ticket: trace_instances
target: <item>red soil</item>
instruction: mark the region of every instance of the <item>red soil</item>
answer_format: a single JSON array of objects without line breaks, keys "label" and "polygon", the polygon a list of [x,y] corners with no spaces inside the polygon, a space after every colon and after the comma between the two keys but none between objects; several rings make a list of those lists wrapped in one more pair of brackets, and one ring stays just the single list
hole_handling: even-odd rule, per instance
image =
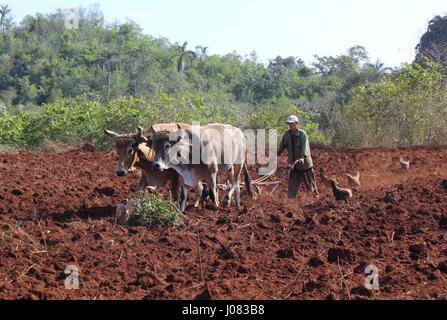
[{"label": "red soil", "polygon": [[[196,298],[235,299],[447,299],[447,190],[442,183],[447,177],[447,148],[412,148],[403,150],[391,149],[373,149],[340,151],[316,149],[313,152],[317,175],[320,167],[324,167],[328,175],[336,175],[342,186],[347,183],[342,173],[360,170],[362,186],[348,206],[334,201],[330,189],[320,184],[322,196],[318,201],[302,188],[299,200],[288,200],[286,181],[270,196],[271,187],[264,187],[262,197],[254,202],[244,193],[242,200],[245,210],[240,213],[233,207],[229,210],[189,209],[185,225],[175,230],[152,230],[142,227],[115,226],[112,217],[116,205],[128,198],[138,183],[137,173],[124,179],[115,177],[116,158],[112,153],[72,151],[54,154],[28,153],[0,155],[0,299],[192,299]],[[66,290],[64,286],[66,265],[78,265],[80,276],[80,290]],[[365,267],[371,264],[379,268],[380,291],[365,290]],[[399,169],[398,159],[400,155],[415,161],[408,173]],[[278,172],[274,180],[286,177],[285,158],[281,158]]]}]

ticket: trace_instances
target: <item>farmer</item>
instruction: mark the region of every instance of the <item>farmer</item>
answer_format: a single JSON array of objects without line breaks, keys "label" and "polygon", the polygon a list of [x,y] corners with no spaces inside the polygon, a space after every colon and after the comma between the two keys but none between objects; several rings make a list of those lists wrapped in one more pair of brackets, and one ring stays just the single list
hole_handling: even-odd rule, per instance
[{"label": "farmer", "polygon": [[289,126],[289,130],[283,136],[278,147],[277,154],[279,157],[286,148],[288,152],[288,160],[290,171],[288,189],[289,198],[293,199],[297,196],[299,188],[302,182],[306,184],[308,189],[313,192],[318,199],[319,195],[314,172],[308,137],[305,131],[299,128],[299,120],[297,116],[293,115],[288,118],[286,122]]}]

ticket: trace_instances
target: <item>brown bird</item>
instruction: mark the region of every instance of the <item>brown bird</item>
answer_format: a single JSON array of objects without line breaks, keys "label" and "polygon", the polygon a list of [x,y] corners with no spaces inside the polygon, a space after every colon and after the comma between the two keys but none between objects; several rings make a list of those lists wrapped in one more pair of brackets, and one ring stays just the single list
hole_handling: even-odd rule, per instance
[{"label": "brown bird", "polygon": [[404,160],[401,156],[400,158],[400,166],[402,170],[409,170],[410,166],[410,162],[412,161],[404,161]]},{"label": "brown bird", "polygon": [[324,170],[323,168],[320,168],[320,173],[319,175],[321,180],[323,184],[325,184],[329,186],[331,186],[332,179],[329,178],[325,175]]},{"label": "brown bird", "polygon": [[348,200],[352,198],[353,194],[353,190],[349,189],[342,188],[338,187],[337,183],[335,180],[331,180],[331,183],[334,196],[337,202],[338,201],[344,201],[348,204]]},{"label": "brown bird", "polygon": [[345,173],[345,175],[348,179],[350,186],[354,186],[359,187],[360,185],[360,173],[358,170],[357,173],[355,176],[353,176],[347,173]]}]

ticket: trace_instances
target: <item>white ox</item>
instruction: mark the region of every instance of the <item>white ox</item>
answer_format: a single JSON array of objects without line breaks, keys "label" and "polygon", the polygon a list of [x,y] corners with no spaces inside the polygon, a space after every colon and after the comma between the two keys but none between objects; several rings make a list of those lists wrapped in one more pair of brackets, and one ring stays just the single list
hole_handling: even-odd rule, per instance
[{"label": "white ox", "polygon": [[[180,176],[180,183],[190,188],[196,188],[204,179],[209,189],[209,195],[216,208],[220,206],[217,191],[217,175],[226,173],[230,184],[230,188],[224,201],[224,205],[229,206],[234,192],[236,192],[236,207],[241,210],[240,199],[240,176],[244,170],[246,188],[253,199],[257,194],[251,182],[251,178],[246,166],[247,140],[240,129],[230,125],[216,123],[201,127],[194,127],[187,129],[180,129],[171,133],[151,127],[153,140],[150,147],[155,151],[153,168],[157,171],[162,171],[173,168]],[[181,211],[185,210],[186,201],[181,201]]]}]

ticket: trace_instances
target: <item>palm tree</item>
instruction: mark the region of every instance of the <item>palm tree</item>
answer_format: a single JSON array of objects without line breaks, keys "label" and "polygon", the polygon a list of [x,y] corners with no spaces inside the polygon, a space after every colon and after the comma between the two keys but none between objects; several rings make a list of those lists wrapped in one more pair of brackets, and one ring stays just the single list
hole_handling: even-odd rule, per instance
[{"label": "palm tree", "polygon": [[117,64],[119,64],[119,57],[115,54],[111,53],[107,53],[100,61],[104,70],[107,72],[108,86],[107,99],[111,98],[110,97],[112,86],[113,77],[113,73]]},{"label": "palm tree", "polygon": [[208,47],[198,46],[197,45],[195,49],[196,51],[196,56],[200,57],[199,58],[199,60],[198,69],[200,73],[204,74],[205,68],[205,63],[208,57],[207,50],[208,52]]},{"label": "palm tree", "polygon": [[373,69],[379,73],[384,73],[388,72],[393,71],[393,68],[391,68],[385,67],[385,64],[379,60],[375,60],[377,61],[374,63],[368,63],[367,65],[371,67]]},{"label": "palm tree", "polygon": [[208,47],[197,46],[196,49],[196,55],[200,56],[199,57],[200,62],[204,62],[208,56],[207,54],[208,48]]},{"label": "palm tree", "polygon": [[172,62],[174,58],[178,57],[177,62],[177,70],[180,77],[182,77],[184,72],[185,66],[185,59],[188,67],[191,66],[193,61],[196,57],[196,53],[190,50],[186,50],[186,48],[188,44],[186,41],[182,46],[177,48],[178,52],[175,54],[170,58],[170,62]]},{"label": "palm tree", "polygon": [[3,30],[4,24],[4,20],[7,14],[9,14],[11,11],[8,6],[9,5],[1,5],[0,8],[0,28],[2,28]]},{"label": "palm tree", "polygon": [[382,79],[386,74],[390,74],[395,70],[391,69],[393,68],[385,67],[385,64],[378,60],[374,63],[369,63],[365,64],[366,68],[369,70],[371,79],[373,81],[378,81]]}]

